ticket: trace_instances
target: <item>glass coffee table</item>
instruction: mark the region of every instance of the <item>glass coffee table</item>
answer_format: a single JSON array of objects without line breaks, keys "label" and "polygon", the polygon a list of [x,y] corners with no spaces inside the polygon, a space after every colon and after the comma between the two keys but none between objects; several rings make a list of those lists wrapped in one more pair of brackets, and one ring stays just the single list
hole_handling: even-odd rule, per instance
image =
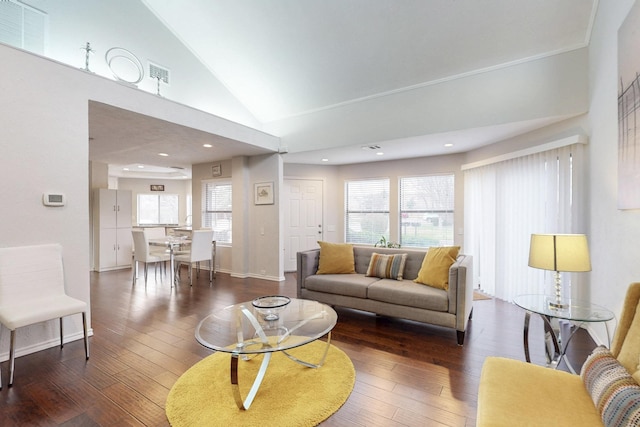
[{"label": "glass coffee table", "polygon": [[[282,352],[293,361],[311,368],[320,368],[323,364],[330,346],[331,332],[337,321],[337,314],[330,306],[315,301],[277,296],[267,296],[251,301],[236,304],[210,314],[199,323],[195,331],[196,340],[202,345],[209,349],[230,354],[230,376],[233,395],[238,408],[248,410],[261,384],[273,353]],[[264,358],[251,388],[244,400],[241,395],[238,382],[238,371],[239,359],[248,360],[259,354],[264,354]],[[289,354],[288,350],[316,341],[326,335],[326,347],[316,362],[304,361]]]}]

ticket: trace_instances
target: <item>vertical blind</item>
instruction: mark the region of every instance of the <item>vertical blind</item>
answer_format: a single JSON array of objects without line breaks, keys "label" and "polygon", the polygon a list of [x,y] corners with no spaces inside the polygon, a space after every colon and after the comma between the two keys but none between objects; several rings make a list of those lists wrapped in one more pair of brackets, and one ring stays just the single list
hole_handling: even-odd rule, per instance
[{"label": "vertical blind", "polygon": [[[574,144],[567,146],[471,169],[464,171],[465,187],[465,251],[474,257],[474,284],[479,284],[484,291],[504,300],[511,301],[517,295],[531,293],[550,293],[553,286],[553,273],[528,267],[528,258],[530,235],[536,233],[585,233],[583,144]],[[584,273],[563,273],[563,297],[580,297],[580,287],[585,281]]]},{"label": "vertical blind", "polygon": [[212,181],[205,182],[203,187],[204,195],[203,227],[213,229],[214,233],[214,238],[217,242],[228,243],[232,243],[232,186],[230,182],[226,181]]},{"label": "vertical blind", "polygon": [[389,235],[389,179],[372,179],[368,180],[346,181],[345,186],[345,241],[350,243],[373,244],[383,236],[388,239]]}]

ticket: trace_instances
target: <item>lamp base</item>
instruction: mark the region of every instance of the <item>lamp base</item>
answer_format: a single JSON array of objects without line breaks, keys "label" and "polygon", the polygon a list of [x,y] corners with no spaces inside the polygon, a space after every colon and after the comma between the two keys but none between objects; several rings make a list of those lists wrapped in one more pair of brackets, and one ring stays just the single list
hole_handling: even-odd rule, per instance
[{"label": "lamp base", "polygon": [[558,302],[550,301],[549,304],[549,308],[553,310],[564,310],[568,308],[569,306],[569,304]]}]

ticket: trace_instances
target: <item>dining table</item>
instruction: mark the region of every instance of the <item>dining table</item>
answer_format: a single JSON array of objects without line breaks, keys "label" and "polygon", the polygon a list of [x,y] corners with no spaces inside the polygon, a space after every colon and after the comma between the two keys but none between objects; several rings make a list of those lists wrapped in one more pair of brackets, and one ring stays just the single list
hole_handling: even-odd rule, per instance
[{"label": "dining table", "polygon": [[148,241],[150,246],[159,246],[167,248],[169,250],[170,258],[170,269],[171,287],[175,285],[176,278],[175,269],[175,253],[188,246],[191,244],[191,240],[186,236],[176,236],[166,235],[168,236],[157,238],[150,238]]}]

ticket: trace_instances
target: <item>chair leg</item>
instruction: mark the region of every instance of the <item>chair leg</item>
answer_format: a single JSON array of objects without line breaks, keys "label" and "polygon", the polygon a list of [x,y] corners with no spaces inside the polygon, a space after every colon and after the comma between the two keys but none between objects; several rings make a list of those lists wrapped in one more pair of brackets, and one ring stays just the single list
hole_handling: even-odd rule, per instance
[{"label": "chair leg", "polygon": [[84,333],[84,343],[86,359],[88,360],[89,358],[89,351],[88,334],[87,325],[86,312],[82,312],[83,329]]},{"label": "chair leg", "polygon": [[145,262],[144,265],[144,274],[145,286],[147,285],[147,281],[148,267],[148,263]]},{"label": "chair leg", "polygon": [[10,341],[9,365],[9,372],[8,387],[11,387],[13,383],[14,370],[15,360],[15,336],[16,330],[11,330]]},{"label": "chair leg", "polygon": [[64,337],[63,330],[63,320],[62,316],[59,320],[60,328],[60,346],[62,349],[64,344],[63,337]]}]

